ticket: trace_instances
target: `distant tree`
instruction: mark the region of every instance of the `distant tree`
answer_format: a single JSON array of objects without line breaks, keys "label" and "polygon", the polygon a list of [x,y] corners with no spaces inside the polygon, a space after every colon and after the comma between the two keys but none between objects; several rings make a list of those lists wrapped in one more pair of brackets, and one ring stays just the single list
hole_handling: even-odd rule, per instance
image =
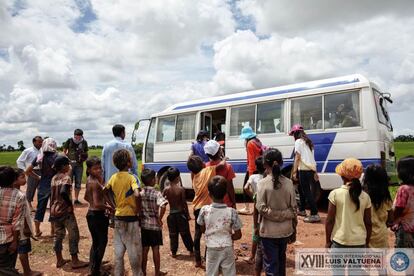
[{"label": "distant tree", "polygon": [[394,140],[394,141],[399,142],[413,142],[414,140],[414,136],[412,135],[401,135],[397,136]]},{"label": "distant tree", "polygon": [[0,145],[0,152],[3,151],[5,151],[6,147],[6,145],[4,144],[2,145]]},{"label": "distant tree", "polygon": [[9,145],[8,147],[7,145],[7,151],[15,151],[15,148],[13,146]]},{"label": "distant tree", "polygon": [[140,160],[142,159],[143,143],[141,143],[137,144],[133,145],[133,146],[137,159]]},{"label": "distant tree", "polygon": [[24,142],[21,140],[17,142],[18,150],[21,151],[25,150]]}]

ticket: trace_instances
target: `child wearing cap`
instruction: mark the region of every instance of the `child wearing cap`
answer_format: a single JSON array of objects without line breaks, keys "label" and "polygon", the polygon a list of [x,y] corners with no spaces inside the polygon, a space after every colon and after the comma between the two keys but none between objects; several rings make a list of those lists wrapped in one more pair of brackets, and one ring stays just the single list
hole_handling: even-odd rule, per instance
[{"label": "child wearing cap", "polygon": [[57,260],[56,265],[57,269],[61,267],[69,261],[64,259],[62,255],[62,243],[67,230],[69,239],[69,249],[72,259],[71,265],[73,269],[89,266],[87,262],[80,261],[78,257],[79,231],[73,208],[71,194],[71,183],[70,173],[71,169],[70,164],[70,160],[65,156],[57,156],[54,162],[54,168],[57,173],[52,179],[51,184],[50,220],[54,223],[55,229],[54,251],[55,251]]},{"label": "child wearing cap", "polygon": [[369,243],[372,229],[371,216],[371,201],[369,195],[362,190],[361,183],[359,179],[363,172],[363,167],[361,162],[353,157],[346,159],[336,167],[336,173],[342,178],[343,182],[342,186],[330,192],[329,197],[329,204],[327,218],[325,227],[326,231],[326,248],[351,248],[366,247]]},{"label": "child wearing cap", "polygon": [[[216,175],[222,176],[226,179],[227,185],[226,193],[224,199],[224,203],[229,207],[236,209],[236,205],[235,192],[233,184],[233,179],[235,178],[235,174],[231,164],[226,163],[223,167],[216,169]],[[220,145],[217,141],[213,140],[209,140],[204,146],[204,150],[210,161],[206,163],[206,167],[215,166],[219,164],[222,160],[223,152],[222,154],[222,149]]]}]

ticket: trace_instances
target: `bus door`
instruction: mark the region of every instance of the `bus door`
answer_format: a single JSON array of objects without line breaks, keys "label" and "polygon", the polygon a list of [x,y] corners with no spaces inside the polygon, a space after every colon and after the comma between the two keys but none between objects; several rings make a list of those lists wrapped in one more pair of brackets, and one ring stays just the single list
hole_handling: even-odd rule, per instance
[{"label": "bus door", "polygon": [[212,125],[213,121],[212,114],[210,113],[202,113],[202,129],[208,132],[209,134],[209,138],[212,139],[213,137]]}]

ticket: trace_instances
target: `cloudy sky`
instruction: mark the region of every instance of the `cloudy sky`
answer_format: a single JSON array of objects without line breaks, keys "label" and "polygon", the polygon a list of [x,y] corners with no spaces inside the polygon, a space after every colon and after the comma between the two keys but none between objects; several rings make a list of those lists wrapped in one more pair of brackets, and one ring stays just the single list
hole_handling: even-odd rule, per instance
[{"label": "cloudy sky", "polygon": [[364,74],[392,94],[395,102],[390,109],[396,134],[414,133],[414,125],[414,48],[414,1],[365,0],[339,1],[325,0],[303,1],[242,0],[238,1],[220,0],[104,0],[0,0],[0,144],[14,144],[21,139],[27,145],[35,134],[53,136],[61,143],[73,133],[74,128],[82,128],[90,144],[101,144],[111,138],[111,126],[115,123],[126,124],[130,136],[134,122],[177,102],[204,97],[355,73]]}]

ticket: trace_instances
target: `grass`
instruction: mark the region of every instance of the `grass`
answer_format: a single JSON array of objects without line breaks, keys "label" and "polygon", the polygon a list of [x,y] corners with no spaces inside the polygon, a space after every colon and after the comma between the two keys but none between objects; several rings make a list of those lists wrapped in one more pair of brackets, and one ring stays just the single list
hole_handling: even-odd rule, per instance
[{"label": "grass", "polygon": [[[395,145],[395,149],[396,159],[397,161],[401,158],[408,155],[414,155],[414,142],[395,142],[394,147]],[[394,199],[399,186],[392,186],[388,189],[390,189],[391,197]],[[393,176],[391,181],[395,183],[399,182],[397,176]]]}]

